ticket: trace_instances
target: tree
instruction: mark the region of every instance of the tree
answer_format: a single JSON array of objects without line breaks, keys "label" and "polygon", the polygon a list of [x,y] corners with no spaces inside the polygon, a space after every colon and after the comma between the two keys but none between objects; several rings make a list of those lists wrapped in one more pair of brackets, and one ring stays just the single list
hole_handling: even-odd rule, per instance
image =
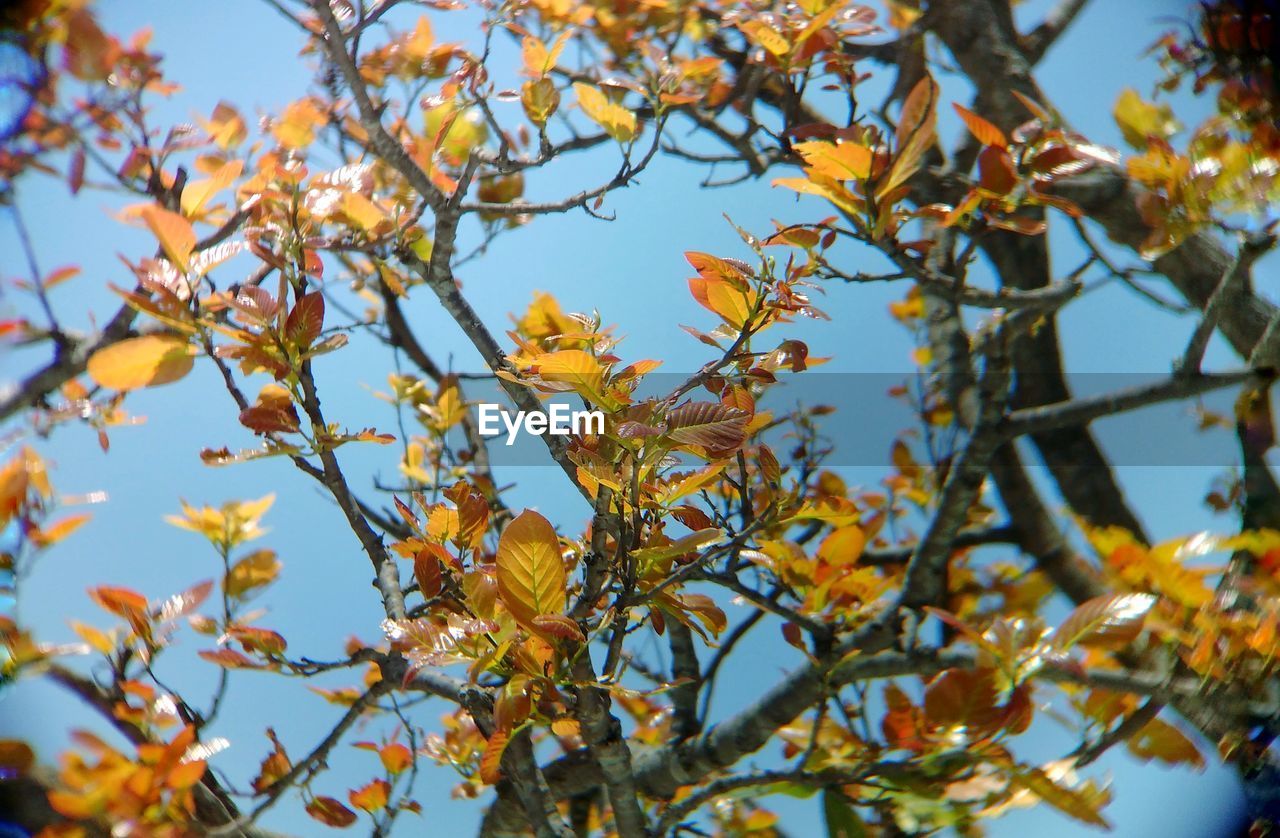
[{"label": "tree", "polygon": [[[26,263],[17,311],[2,331],[33,362],[0,404],[15,441],[0,474],[0,522],[11,528],[3,568],[20,584],[46,548],[72,549],[87,513],[61,510],[42,440],[92,427],[104,452],[136,393],[211,368],[219,385],[195,397],[256,440],[251,447],[213,444],[199,455],[212,468],[270,459],[278,493],[319,486],[367,562],[378,614],[384,634],[312,660],[267,623],[255,600],[291,596],[276,551],[254,545],[275,495],[211,506],[186,503],[168,521],[207,540],[218,577],[156,601],[108,579],[85,581],[105,616],[69,646],[34,636],[17,616],[0,619],[5,679],[48,679],[83,700],[114,732],[80,733],[54,770],[19,739],[0,742],[9,806],[44,834],[263,834],[258,819],[288,799],[328,826],[352,827],[362,811],[381,835],[418,810],[414,785],[431,762],[458,770],[462,796],[483,798],[483,835],[778,833],[768,795],[818,795],[831,835],[978,833],[984,820],[1033,802],[1101,827],[1109,791],[1084,769],[1117,745],[1144,759],[1202,766],[1212,748],[1246,780],[1259,835],[1276,819],[1277,623],[1280,613],[1280,491],[1265,458],[1274,438],[1268,395],[1280,353],[1280,314],[1252,285],[1252,269],[1276,244],[1269,221],[1279,169],[1270,3],[1217,2],[1156,46],[1168,76],[1155,96],[1126,90],[1113,114],[1130,148],[1123,156],[1076,133],[1037,86],[1034,68],[1087,4],[1066,0],[1028,30],[1003,0],[888,1],[884,10],[825,0],[776,5],[713,2],[465,4],[454,0],[267,0],[293,27],[317,73],[315,88],[255,127],[226,102],[194,126],[154,124],[152,102],[177,94],[145,37],[107,34],[89,3],[32,0],[7,13],[30,101],[0,160]],[[715,327],[686,328],[707,350],[693,374],[662,380],[601,321],[538,294],[504,337],[478,314],[456,271],[498,239],[567,211],[614,219],[606,204],[664,154],[774,183],[785,223],[741,230],[739,253],[688,252],[689,291]],[[827,316],[814,304],[886,282],[899,292],[890,312],[918,340],[918,373],[901,393],[916,419],[893,445],[882,492],[848,486],[822,434],[848,420],[775,401],[785,382],[816,374],[796,321]],[[1201,415],[1238,441],[1240,468],[1209,495],[1234,520],[1217,533],[1157,542],[1145,530],[1091,422],[1220,392],[1235,396],[1235,416]],[[154,236],[154,253],[122,257],[131,278],[89,332],[68,327],[49,293],[78,270],[41,271],[20,210],[53,177],[81,196],[103,189],[131,196],[119,219]],[[1072,397],[1056,328],[1065,311],[1112,279],[1196,317],[1169,373],[1124,389]],[[247,674],[310,680],[339,673],[357,686],[318,690],[337,708],[328,734],[299,751],[268,727],[255,777],[216,772],[227,685]],[[486,384],[528,417],[565,398],[603,415],[603,428],[540,436],[540,452],[578,505],[562,522],[514,505],[499,446],[468,408]],[[397,358],[388,397],[401,421],[390,431],[323,397],[327,362],[375,341]],[[751,656],[771,629],[795,649],[790,672],[737,709],[716,713],[710,700],[731,661]],[[488,369],[459,375],[405,309],[426,296],[450,317]],[[1079,745],[1048,764],[1027,759],[1018,746],[1032,724],[1068,724]],[[357,726],[379,767],[345,794],[326,790],[325,768],[347,760]],[[160,663],[194,650],[216,677],[212,697],[158,675]],[[1048,225],[1073,229],[1089,251],[1086,263],[1063,276],[1046,246]],[[1214,113],[1184,133],[1167,98],[1183,84],[1210,102]],[[400,478],[374,487],[352,479],[351,463],[374,447]],[[616,166],[593,187],[561,187],[584,154]],[[1241,360],[1216,373],[1202,369],[1216,333]],[[1182,301],[1170,304],[1141,281],[1159,275]],[[965,131],[956,144],[937,125],[955,115]],[[463,18],[466,44],[436,36]],[[1040,481],[1023,461],[1033,450],[1050,476]],[[735,598],[751,608],[731,625],[725,607]]]}]

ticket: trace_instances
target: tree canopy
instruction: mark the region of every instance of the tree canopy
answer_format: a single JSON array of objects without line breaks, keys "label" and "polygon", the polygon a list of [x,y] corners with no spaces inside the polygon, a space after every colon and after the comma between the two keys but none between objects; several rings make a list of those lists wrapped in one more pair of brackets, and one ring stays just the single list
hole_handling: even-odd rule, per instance
[{"label": "tree canopy", "polygon": [[[1280,103],[1271,2],[1228,0],[1191,7],[1149,51],[1160,83],[1099,103],[1126,143],[1116,150],[1080,132],[1037,83],[1037,67],[1089,5],[1083,0],[1024,8],[1007,0],[796,0],[787,4],[738,0],[264,0],[257,13],[285,23],[314,83],[269,113],[224,100],[189,124],[158,120],[157,109],[184,96],[148,33],[113,33],[90,0],[25,0],[3,11],[0,200],[15,224],[0,322],[12,384],[1,393],[0,570],[16,604],[0,621],[3,682],[51,683],[87,708],[60,755],[0,739],[0,813],[37,835],[265,835],[289,805],[328,827],[412,834],[423,829],[422,786],[449,783],[484,835],[785,835],[774,799],[809,798],[832,836],[978,835],[1009,810],[1038,805],[1085,826],[1106,828],[1113,789],[1093,764],[1112,748],[1164,766],[1228,765],[1244,784],[1254,835],[1271,834],[1280,808],[1280,490],[1266,456],[1275,441],[1269,394],[1280,363],[1280,310],[1254,283],[1275,246],[1274,205],[1280,194]],[[493,247],[526,243],[566,212],[629,235],[618,192],[664,187],[649,175],[669,159],[697,172],[738,238],[734,249],[711,253],[684,241],[676,211],[661,234],[690,270],[649,280],[642,294],[688,293],[702,320],[662,325],[698,347],[690,369],[631,352],[607,277],[574,277],[594,310],[574,313],[523,276],[479,279]],[[144,471],[173,498],[147,525],[188,530],[187,586],[148,595],[112,574],[60,580],[70,598],[86,588],[98,615],[52,637],[28,620],[23,587],[69,552],[93,553],[86,524],[110,526],[129,498],[94,506],[60,493],[56,445],[89,432],[106,472]],[[1094,423],[1165,411],[1137,433],[1170,450],[1179,427],[1227,441],[1232,457],[1204,489],[1219,528],[1157,538],[1118,472],[1130,452],[1102,442]],[[1106,377],[1083,393],[1062,348],[1074,311],[1107,288],[1177,329],[1178,356],[1156,375]],[[311,514],[344,524],[332,558],[371,584],[311,607],[314,622],[357,626],[345,646],[274,626],[271,604],[307,596],[302,577],[324,572],[267,532],[279,499],[319,492]],[[183,401],[224,428],[189,451],[210,470],[248,470],[256,493],[210,505],[203,485],[166,479],[166,462],[121,458],[112,442],[159,432],[132,412],[143,399]],[[30,229],[31,208],[52,190],[112,206],[101,222],[147,236],[107,274],[81,272],[76,231]],[[859,317],[891,322],[913,346],[911,371],[856,381],[810,350],[812,323],[831,321],[833,357],[856,350]],[[324,733],[308,742],[278,734],[290,707],[259,700],[252,739],[228,736],[229,694],[266,685],[284,702],[328,702]],[[744,225],[734,201],[736,183],[769,183],[771,226]],[[824,400],[873,392],[898,406],[899,427],[870,428],[883,414],[830,408]],[[1073,743],[1047,760],[1026,742],[1050,726]],[[1084,259],[1065,268],[1049,249],[1050,234],[1071,235]],[[734,674],[765,661],[780,674],[749,693]],[[555,403],[601,418],[554,433]],[[87,314],[71,290],[93,285],[113,302]],[[129,523],[133,551],[160,564],[150,533]],[[478,405],[493,403],[513,422],[495,437]],[[1142,332],[1114,339],[1116,374]],[[227,747],[251,756],[252,771],[228,771]],[[848,452],[866,438],[882,448],[869,463]],[[512,314],[508,325],[485,316],[494,298]],[[459,334],[477,368],[451,360]],[[350,374],[378,392],[352,398]]]}]

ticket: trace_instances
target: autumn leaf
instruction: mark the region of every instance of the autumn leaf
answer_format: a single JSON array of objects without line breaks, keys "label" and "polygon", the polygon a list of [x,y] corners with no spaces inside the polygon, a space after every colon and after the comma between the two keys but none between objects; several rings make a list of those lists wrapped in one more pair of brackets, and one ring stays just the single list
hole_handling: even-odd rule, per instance
[{"label": "autumn leaf", "polygon": [[1015,772],[1012,778],[1015,783],[1029,790],[1040,799],[1062,812],[1082,822],[1110,830],[1110,824],[1100,813],[1100,800],[1084,791],[1060,784],[1039,768],[1023,768]]},{"label": "autumn leaf", "polygon": [[345,828],[354,824],[357,820],[357,815],[339,801],[331,797],[320,796],[314,798],[306,804],[306,812],[313,818],[329,826],[340,828]]},{"label": "autumn leaf", "polygon": [[944,727],[964,727],[969,736],[976,738],[998,726],[1003,716],[997,700],[998,693],[994,671],[986,668],[975,670],[949,670],[934,680],[926,689],[924,707],[928,724]]},{"label": "autumn leaf", "polygon": [[16,774],[20,775],[26,773],[32,766],[35,760],[33,751],[27,743],[20,740],[8,739],[0,739],[0,773],[9,772],[9,776]]},{"label": "autumn leaf", "polygon": [[938,86],[931,77],[925,76],[910,92],[903,104],[897,127],[895,156],[887,176],[877,187],[877,197],[884,197],[905,183],[919,170],[924,154],[936,141],[935,125],[936,117],[935,107],[938,95]]},{"label": "autumn leaf", "polygon": [[289,314],[285,326],[285,335],[287,340],[302,351],[308,348],[318,337],[322,329],[325,313],[325,305],[323,295],[319,292],[313,292],[300,297]]},{"label": "autumn leaf", "polygon": [[169,335],[146,335],[124,340],[101,349],[91,355],[86,368],[89,375],[100,386],[116,390],[129,390],[172,383],[186,376],[193,368],[196,349],[185,338]]},{"label": "autumn leaf", "polygon": [[1049,639],[1056,649],[1066,650],[1080,644],[1091,645],[1123,646],[1133,641],[1140,633],[1147,615],[1156,602],[1156,597],[1143,593],[1102,595],[1083,603],[1071,612]]},{"label": "autumn leaf", "polygon": [[759,299],[759,293],[741,280],[735,282],[716,276],[705,276],[693,277],[688,280],[690,292],[701,305],[720,316],[727,324],[735,329],[743,329],[752,317]]},{"label": "autumn leaf", "polygon": [[732,450],[743,443],[745,426],[749,418],[745,411],[712,402],[689,402],[669,412],[666,418],[669,437],[678,444],[696,445],[717,452]]},{"label": "autumn leaf", "polygon": [[563,383],[591,402],[602,405],[611,401],[604,394],[605,370],[598,360],[588,352],[574,349],[559,351],[538,356],[535,361],[538,376],[544,381]]},{"label": "autumn leaf", "polygon": [[1206,762],[1195,743],[1173,725],[1157,718],[1148,722],[1139,732],[1128,739],[1127,744],[1128,750],[1135,756],[1145,761],[1154,759],[1171,765],[1189,764],[1198,770],[1204,770]]},{"label": "autumn leaf", "polygon": [[814,173],[840,181],[864,180],[870,176],[873,158],[873,154],[870,148],[854,142],[845,142],[838,144],[822,141],[810,141],[795,144],[794,148]]},{"label": "autumn leaf", "polygon": [[243,161],[233,160],[223,164],[209,177],[187,183],[183,190],[181,198],[181,207],[184,215],[195,217],[212,197],[235,182],[243,170]]},{"label": "autumn leaf", "polygon": [[190,257],[197,242],[195,233],[189,221],[176,213],[154,206],[146,206],[139,212],[144,222],[156,237],[163,251],[172,263],[185,274],[190,269]]},{"label": "autumn leaf", "polygon": [[738,27],[754,41],[774,55],[780,57],[786,56],[791,51],[791,45],[783,34],[763,21],[759,20],[751,20]]},{"label": "autumn leaf", "polygon": [[269,584],[277,577],[281,569],[281,565],[274,551],[263,549],[249,554],[234,564],[228,572],[224,581],[224,589],[228,596],[235,598],[241,597],[253,590]]},{"label": "autumn leaf", "polygon": [[559,107],[561,97],[552,79],[544,77],[524,82],[521,89],[521,102],[528,118],[536,125],[543,126]]},{"label": "autumn leaf", "polygon": [[367,197],[357,192],[345,192],[341,199],[342,212],[363,231],[368,232],[377,227],[386,217],[385,213]]},{"label": "autumn leaf", "polygon": [[386,780],[376,779],[359,789],[349,791],[349,801],[353,807],[375,814],[385,808],[389,800],[390,794],[390,785]]},{"label": "autumn leaf", "polygon": [[499,596],[518,623],[536,634],[544,631],[533,623],[536,616],[562,614],[566,603],[566,577],[558,539],[554,529],[546,519],[532,510],[526,510],[507,525],[500,538],[496,559],[496,571]]},{"label": "autumn leaf", "polygon": [[413,753],[406,745],[396,742],[388,744],[379,750],[379,759],[389,774],[396,775],[409,768],[413,761]]},{"label": "autumn leaf", "polygon": [[1002,148],[1008,146],[1008,141],[1004,133],[996,125],[957,103],[953,103],[953,107],[959,115],[972,135],[985,146],[996,146]]},{"label": "autumn leaf", "polygon": [[578,99],[579,106],[590,119],[600,125],[610,137],[621,143],[628,143],[636,136],[637,122],[635,114],[624,107],[611,101],[598,88],[582,83],[575,83],[573,87]]},{"label": "autumn leaf", "polygon": [[1181,127],[1167,104],[1157,104],[1146,102],[1137,91],[1127,87],[1119,96],[1113,110],[1114,117],[1127,143],[1137,149],[1146,149],[1152,139],[1167,140],[1179,131]]},{"label": "autumn leaf", "polygon": [[480,776],[482,781],[491,785],[496,784],[502,777],[501,760],[509,741],[510,735],[507,731],[497,730],[487,740],[480,763]]},{"label": "autumn leaf", "polygon": [[263,386],[254,404],[239,413],[239,421],[246,427],[259,434],[278,433],[291,433],[300,431],[299,417],[291,395],[288,390],[274,383]]}]

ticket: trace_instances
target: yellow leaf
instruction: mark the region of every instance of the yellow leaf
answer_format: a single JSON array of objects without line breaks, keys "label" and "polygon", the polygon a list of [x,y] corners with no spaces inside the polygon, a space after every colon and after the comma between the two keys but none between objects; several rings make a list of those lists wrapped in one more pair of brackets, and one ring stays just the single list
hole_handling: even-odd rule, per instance
[{"label": "yellow leaf", "polygon": [[816,183],[806,178],[779,178],[772,182],[773,186],[791,189],[799,193],[815,195],[824,198],[840,209],[855,214],[859,214],[865,209],[865,202],[846,188],[839,184]]},{"label": "yellow leaf", "polygon": [[531,121],[539,126],[544,125],[557,109],[560,101],[560,95],[553,81],[545,76],[534,80],[527,81],[522,85],[521,100],[526,114]]},{"label": "yellow leaf", "polygon": [[635,114],[619,104],[613,103],[597,88],[581,83],[575,83],[573,86],[578,98],[579,105],[587,116],[602,127],[612,138],[621,143],[627,143],[635,137],[637,124]]},{"label": "yellow leaf", "polygon": [[284,113],[275,123],[272,128],[272,133],[280,144],[289,148],[300,148],[310,145],[315,136],[315,127],[324,120],[324,115],[310,98],[294,102],[287,106]]},{"label": "yellow leaf", "polygon": [[753,288],[739,288],[724,280],[716,278],[696,277],[689,280],[690,291],[696,300],[706,308],[722,317],[729,325],[741,330],[751,317],[759,297],[758,292]]},{"label": "yellow leaf", "polygon": [[558,539],[553,527],[544,517],[531,510],[527,510],[507,525],[500,538],[496,559],[496,572],[499,597],[519,624],[534,633],[542,633],[534,626],[533,617],[563,613],[566,602],[566,577]]},{"label": "yellow leaf", "polygon": [[74,632],[91,647],[96,651],[107,656],[114,654],[116,650],[116,645],[114,639],[106,633],[94,627],[72,619],[71,626]]},{"label": "yellow leaf", "polygon": [[819,174],[841,181],[867,178],[870,174],[873,156],[870,149],[856,143],[846,142],[838,145],[823,141],[810,141],[796,144],[794,148],[800,153],[806,164]]},{"label": "yellow leaf", "polygon": [[1119,96],[1113,110],[1113,115],[1127,143],[1138,149],[1145,149],[1152,138],[1166,140],[1178,132],[1181,127],[1167,104],[1158,105],[1144,101],[1134,88],[1126,88]]},{"label": "yellow leaf", "polygon": [[855,524],[839,527],[831,532],[820,544],[817,551],[818,557],[830,565],[841,567],[853,564],[861,556],[866,544],[866,536],[864,530]]},{"label": "yellow leaf", "polygon": [[790,52],[791,46],[784,35],[762,21],[753,20],[744,24],[739,28],[754,41],[776,56],[783,57]]},{"label": "yellow leaf", "polygon": [[64,539],[85,524],[91,517],[87,512],[67,517],[46,528],[34,529],[30,532],[29,536],[33,544],[39,548],[46,548]]},{"label": "yellow leaf", "polygon": [[240,174],[243,168],[243,161],[233,160],[224,164],[208,178],[190,182],[183,189],[181,200],[182,211],[185,215],[192,216],[199,212],[213,195],[231,185]]},{"label": "yellow leaf", "polygon": [[342,198],[342,208],[344,213],[362,229],[366,231],[372,230],[386,217],[382,210],[368,198],[356,192],[345,192]]},{"label": "yellow leaf", "polygon": [[564,350],[538,356],[535,360],[539,376],[545,381],[565,383],[572,387],[578,394],[597,404],[601,404],[608,401],[603,394],[604,386],[604,369],[596,358],[589,353],[581,350]]},{"label": "yellow leaf", "polygon": [[193,368],[195,349],[184,338],[166,335],[148,335],[122,341],[95,352],[88,360],[87,371],[92,379],[102,387],[118,390],[128,390],[171,383],[184,377]]},{"label": "yellow leaf", "polygon": [[190,270],[190,256],[195,246],[197,239],[191,224],[180,215],[155,206],[147,206],[142,209],[140,214],[148,227],[156,237],[161,247],[172,263],[184,273]]},{"label": "yellow leaf", "polygon": [[274,551],[262,549],[249,554],[233,565],[224,580],[224,590],[229,597],[239,597],[251,590],[270,584],[278,575],[282,567]]}]

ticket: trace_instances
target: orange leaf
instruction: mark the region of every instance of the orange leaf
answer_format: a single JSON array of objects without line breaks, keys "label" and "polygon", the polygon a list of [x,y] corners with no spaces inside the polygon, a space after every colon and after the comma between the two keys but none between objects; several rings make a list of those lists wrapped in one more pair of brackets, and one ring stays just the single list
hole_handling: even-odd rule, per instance
[{"label": "orange leaf", "polygon": [[190,269],[190,257],[197,241],[195,233],[190,223],[180,215],[155,206],[147,206],[141,210],[141,216],[148,227],[156,237],[162,249],[172,263],[185,273]]},{"label": "orange leaf", "polygon": [[535,628],[534,617],[541,615],[562,614],[566,603],[566,577],[558,539],[553,527],[544,517],[531,510],[527,510],[505,527],[499,542],[496,559],[498,591],[503,603],[521,625],[535,634],[542,630]]},{"label": "orange leaf", "polygon": [[390,743],[379,750],[379,757],[384,767],[390,774],[395,775],[403,772],[412,764],[413,756],[411,750],[405,745],[401,743]]},{"label": "orange leaf", "polygon": [[492,785],[497,783],[502,777],[500,763],[510,738],[509,733],[498,729],[489,737],[481,759],[480,768],[480,775],[483,782]]},{"label": "orange leaf", "polygon": [[870,176],[873,158],[871,148],[852,142],[836,144],[823,141],[809,141],[795,144],[794,148],[801,155],[805,162],[815,173],[841,181],[862,180]]},{"label": "orange leaf", "polygon": [[954,108],[960,116],[972,135],[985,146],[997,146],[1003,148],[1008,145],[1008,141],[1003,132],[997,126],[980,116],[957,103],[953,103]]},{"label": "orange leaf", "polygon": [[147,335],[121,341],[97,351],[88,360],[87,373],[100,386],[116,390],[129,390],[166,384],[179,380],[188,374],[193,367],[195,350],[184,338],[168,335]]},{"label": "orange leaf", "polygon": [[391,788],[389,783],[382,779],[376,779],[360,789],[349,791],[349,801],[355,807],[370,813],[378,812],[385,808],[388,802]]},{"label": "orange leaf", "polygon": [[1056,648],[1063,650],[1069,649],[1078,644],[1120,646],[1126,645],[1134,640],[1142,629],[1146,616],[1156,602],[1156,598],[1148,593],[1105,595],[1086,601],[1072,611],[1049,639]]}]

